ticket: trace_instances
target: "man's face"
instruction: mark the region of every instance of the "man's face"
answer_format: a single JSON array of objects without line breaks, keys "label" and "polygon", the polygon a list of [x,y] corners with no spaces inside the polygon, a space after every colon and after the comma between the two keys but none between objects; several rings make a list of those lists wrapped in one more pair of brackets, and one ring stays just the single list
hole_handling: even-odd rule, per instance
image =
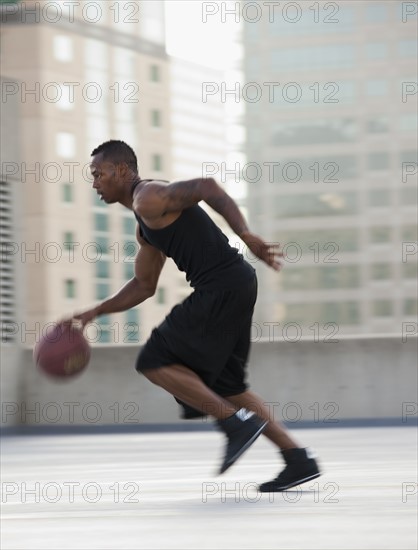
[{"label": "man's face", "polygon": [[118,202],[121,195],[122,185],[122,181],[120,177],[120,171],[118,166],[108,161],[103,160],[103,154],[99,154],[92,157],[92,161],[90,165],[91,173],[93,177],[93,187],[100,196],[102,200],[109,204]]}]

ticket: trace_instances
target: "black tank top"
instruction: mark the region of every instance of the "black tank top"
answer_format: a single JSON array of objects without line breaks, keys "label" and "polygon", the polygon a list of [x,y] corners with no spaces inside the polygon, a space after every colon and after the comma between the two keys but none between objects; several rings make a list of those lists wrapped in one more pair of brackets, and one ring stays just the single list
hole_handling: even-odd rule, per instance
[{"label": "black tank top", "polygon": [[184,210],[176,220],[164,228],[158,229],[150,229],[135,212],[134,214],[139,224],[141,237],[147,242],[164,253],[168,257],[172,258],[178,268],[186,274],[186,278],[193,288],[200,289],[230,289],[250,281],[255,276],[255,271],[250,264],[245,261],[237,249],[230,246],[227,237],[200,206],[196,205]]}]

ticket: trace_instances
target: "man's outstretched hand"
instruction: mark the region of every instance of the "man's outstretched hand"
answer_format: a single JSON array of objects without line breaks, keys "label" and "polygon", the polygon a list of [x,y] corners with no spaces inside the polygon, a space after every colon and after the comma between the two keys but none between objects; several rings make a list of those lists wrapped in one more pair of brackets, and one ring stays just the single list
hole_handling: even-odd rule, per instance
[{"label": "man's outstretched hand", "polygon": [[284,254],[280,251],[280,245],[276,243],[266,243],[263,239],[248,231],[246,231],[240,235],[240,237],[251,251],[253,252],[253,254],[275,270],[280,271],[282,267],[281,257],[282,259]]},{"label": "man's outstretched hand", "polygon": [[63,324],[70,324],[81,325],[82,330],[89,323],[93,321],[99,314],[96,308],[92,308],[84,312],[80,313],[74,315],[70,318],[63,319],[61,322]]}]

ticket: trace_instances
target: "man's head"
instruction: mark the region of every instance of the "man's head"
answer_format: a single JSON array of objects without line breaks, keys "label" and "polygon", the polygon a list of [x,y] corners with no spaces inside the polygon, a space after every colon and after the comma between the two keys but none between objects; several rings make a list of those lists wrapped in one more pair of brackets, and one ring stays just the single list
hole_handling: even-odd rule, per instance
[{"label": "man's head", "polygon": [[90,167],[94,180],[93,187],[106,203],[111,203],[120,202],[123,197],[126,196],[126,186],[132,182],[135,177],[138,177],[137,158],[132,148],[123,141],[115,140],[111,140],[103,143],[91,152],[92,160]]}]

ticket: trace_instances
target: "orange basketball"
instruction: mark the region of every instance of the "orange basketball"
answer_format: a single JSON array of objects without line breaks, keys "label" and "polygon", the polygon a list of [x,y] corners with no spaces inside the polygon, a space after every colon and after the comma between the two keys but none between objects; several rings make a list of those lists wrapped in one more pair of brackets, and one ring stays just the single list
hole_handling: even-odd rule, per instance
[{"label": "orange basketball", "polygon": [[82,331],[69,324],[57,324],[49,328],[38,343],[35,346],[33,353],[34,360],[41,371],[45,374],[53,378],[68,378],[77,376],[87,367],[91,354],[90,347],[84,336]]}]

